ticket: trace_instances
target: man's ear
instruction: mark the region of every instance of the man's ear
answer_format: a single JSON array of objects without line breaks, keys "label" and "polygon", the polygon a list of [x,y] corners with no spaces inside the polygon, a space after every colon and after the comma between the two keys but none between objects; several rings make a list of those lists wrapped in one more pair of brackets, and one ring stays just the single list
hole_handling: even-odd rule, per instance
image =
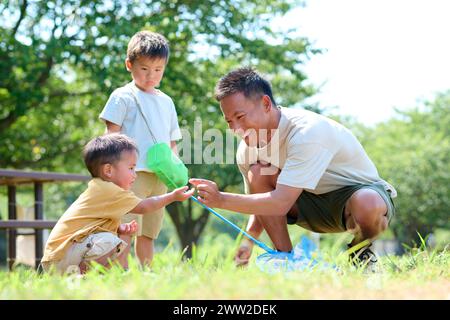
[{"label": "man's ear", "polygon": [[102,165],[101,169],[101,173],[103,177],[107,178],[111,178],[112,174],[112,165],[108,163],[103,165]]},{"label": "man's ear", "polygon": [[272,106],[272,102],[269,96],[267,95],[263,95],[262,100],[262,101],[264,108],[265,111],[268,112],[271,110]]},{"label": "man's ear", "polygon": [[126,57],[125,64],[127,71],[129,71],[130,73],[132,66],[132,65],[131,61],[127,58]]}]

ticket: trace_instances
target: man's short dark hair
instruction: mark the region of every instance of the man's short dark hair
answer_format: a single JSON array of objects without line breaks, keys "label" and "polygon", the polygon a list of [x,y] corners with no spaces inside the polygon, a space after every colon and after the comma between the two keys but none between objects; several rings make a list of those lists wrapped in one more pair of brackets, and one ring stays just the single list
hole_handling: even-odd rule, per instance
[{"label": "man's short dark hair", "polygon": [[270,83],[256,72],[252,67],[243,67],[232,71],[220,79],[215,88],[215,97],[218,102],[229,95],[237,93],[243,93],[246,98],[259,98],[265,95],[269,96],[273,104],[276,105],[273,95]]},{"label": "man's short dark hair", "polygon": [[147,31],[140,31],[133,36],[130,40],[128,44],[127,51],[127,58],[130,62],[134,62],[138,57],[144,56],[152,59],[157,58],[165,59],[167,64],[170,52],[168,40],[162,35],[158,33]]},{"label": "man's short dark hair", "polygon": [[120,161],[123,152],[128,151],[138,151],[136,143],[130,138],[125,135],[116,133],[99,136],[93,139],[87,143],[83,150],[84,161],[87,168],[93,177],[100,177],[100,169],[102,165],[108,163],[113,164]]}]

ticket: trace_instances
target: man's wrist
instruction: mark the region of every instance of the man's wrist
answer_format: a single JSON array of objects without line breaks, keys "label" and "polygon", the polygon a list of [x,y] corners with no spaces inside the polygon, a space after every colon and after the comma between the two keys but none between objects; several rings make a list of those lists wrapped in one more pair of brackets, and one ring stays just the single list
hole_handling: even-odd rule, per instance
[{"label": "man's wrist", "polygon": [[224,209],[224,207],[223,207],[226,202],[227,204],[226,199],[226,193],[219,191],[218,192],[219,195],[218,200],[218,207]]},{"label": "man's wrist", "polygon": [[250,249],[254,246],[254,242],[249,239],[244,239],[241,243],[240,247],[241,246],[242,247],[246,247]]}]

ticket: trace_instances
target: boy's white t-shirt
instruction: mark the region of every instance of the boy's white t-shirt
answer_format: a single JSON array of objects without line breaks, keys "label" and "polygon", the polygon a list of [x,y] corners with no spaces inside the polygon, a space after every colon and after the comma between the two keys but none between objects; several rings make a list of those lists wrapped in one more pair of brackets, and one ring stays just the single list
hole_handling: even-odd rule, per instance
[{"label": "boy's white t-shirt", "polygon": [[152,132],[157,142],[165,142],[170,146],[171,141],[180,140],[182,137],[178,122],[176,110],[173,102],[171,98],[159,90],[154,94],[145,92],[136,87],[134,80],[126,85],[113,91],[99,117],[100,118],[121,126],[121,132],[134,140],[137,144],[139,152],[138,159],[136,166],[136,171],[143,171],[152,172],[146,166],[146,157],[147,151],[154,143],[148,127],[139,109],[133,96],[133,92],[138,100],[149,124]]},{"label": "boy's white t-shirt", "polygon": [[391,196],[396,197],[396,190],[385,181],[381,179],[376,168],[355,136],[347,128],[335,121],[319,114],[306,110],[296,108],[292,109],[280,107],[281,115],[279,125],[269,144],[262,148],[249,147],[243,140],[240,144],[236,156],[239,169],[244,179],[245,189],[248,194],[249,186],[247,177],[250,166],[258,161],[265,163],[270,163],[281,170],[276,183],[303,189],[314,194],[321,194],[336,190],[345,186],[360,184],[371,184],[377,182],[383,183],[386,189],[391,191]]}]

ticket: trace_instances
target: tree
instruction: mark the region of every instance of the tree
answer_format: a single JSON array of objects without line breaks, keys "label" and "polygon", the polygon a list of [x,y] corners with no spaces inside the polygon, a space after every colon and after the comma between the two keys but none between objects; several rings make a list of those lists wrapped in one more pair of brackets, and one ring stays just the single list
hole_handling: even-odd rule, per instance
[{"label": "tree", "polygon": [[[313,88],[305,84],[306,77],[300,68],[310,55],[318,52],[305,38],[295,37],[291,31],[275,32],[269,28],[272,18],[282,15],[302,2],[284,0],[268,1],[231,0],[215,1],[136,1],[114,0],[109,2],[62,0],[34,2],[25,1],[0,3],[0,67],[2,71],[0,77],[0,124],[1,154],[9,156],[0,158],[0,166],[5,167],[57,170],[87,173],[82,164],[80,153],[82,146],[94,135],[101,134],[104,129],[98,115],[112,90],[130,80],[129,75],[124,68],[127,42],[134,33],[145,28],[165,34],[171,45],[171,56],[161,87],[175,102],[181,125],[192,129],[195,119],[203,119],[202,127],[214,126],[223,129],[225,125],[213,95],[214,85],[221,76],[239,65],[253,65],[270,76],[279,103],[285,106],[297,104],[314,92]],[[204,211],[196,219],[190,206],[180,204],[168,209],[179,234],[189,234],[182,238],[182,247],[196,241],[208,218]],[[221,167],[205,165],[197,168],[191,167],[191,175],[214,178],[222,188],[241,183],[235,166]],[[215,176],[216,170],[222,174]]]},{"label": "tree", "polygon": [[365,132],[362,142],[377,166],[382,177],[393,184],[398,192],[398,198],[394,200],[397,210],[391,227],[396,238],[402,243],[409,245],[419,244],[420,240],[417,233],[425,237],[437,228],[450,228],[448,217],[450,208],[450,133],[450,92],[438,94],[434,101],[426,102],[421,108],[399,113],[400,118],[391,120]]}]

